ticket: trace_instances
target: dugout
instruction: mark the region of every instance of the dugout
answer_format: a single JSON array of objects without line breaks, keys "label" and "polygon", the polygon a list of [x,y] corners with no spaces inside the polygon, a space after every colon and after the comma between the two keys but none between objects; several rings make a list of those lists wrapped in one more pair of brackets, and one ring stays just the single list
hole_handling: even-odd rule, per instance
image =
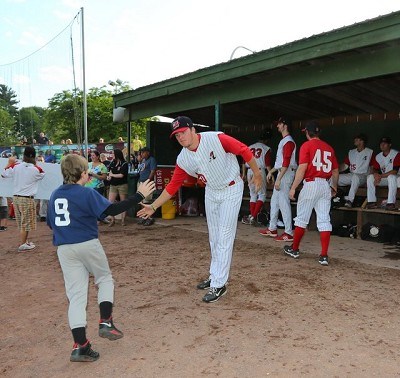
[{"label": "dugout", "polygon": [[[205,68],[187,74],[114,95],[114,106],[125,108],[130,120],[159,115],[174,118],[179,115],[189,116],[197,124],[207,125],[211,129],[223,131],[249,144],[255,141],[264,129],[270,128],[272,121],[283,115],[292,119],[294,126],[293,136],[299,144],[304,138],[298,129],[310,119],[318,120],[322,128],[322,137],[334,147],[340,162],[352,145],[353,137],[360,132],[366,133],[370,139],[368,145],[377,151],[378,141],[384,135],[392,136],[393,148],[400,149],[400,27],[400,12],[393,13],[316,35]],[[169,144],[169,137],[160,133],[161,141],[148,134],[148,141],[156,156],[162,143]],[[279,137],[275,131],[270,144],[274,149],[277,145]],[[170,154],[176,154],[175,150],[171,149]]]}]

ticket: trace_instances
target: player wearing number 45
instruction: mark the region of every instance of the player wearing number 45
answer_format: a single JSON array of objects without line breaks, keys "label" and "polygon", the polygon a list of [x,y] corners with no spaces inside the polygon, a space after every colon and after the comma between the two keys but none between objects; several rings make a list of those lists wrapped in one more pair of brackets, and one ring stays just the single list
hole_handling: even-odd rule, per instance
[{"label": "player wearing number 45", "polygon": [[88,169],[88,162],[81,156],[73,154],[66,156],[61,162],[61,167],[64,183],[52,193],[48,204],[47,223],[53,231],[53,242],[57,247],[57,253],[63,274],[66,292],[69,302],[68,318],[74,341],[74,345],[70,358],[71,362],[85,362],[96,361],[100,354],[94,351],[86,337],[86,313],[89,278],[90,274],[94,276],[94,281],[98,288],[98,302],[100,311],[99,336],[112,340],[122,338],[124,334],[113,325],[112,311],[114,299],[114,282],[104,250],[98,238],[98,230],[97,221],[103,219],[109,215],[113,216],[121,213],[136,205],[155,190],[155,183],[147,181],[139,185],[137,193],[118,203],[112,203],[92,188],[83,186],[89,181]]},{"label": "player wearing number 45", "polygon": [[[321,247],[321,251],[319,261],[320,265],[328,265],[328,250],[332,226],[330,222],[330,215],[331,197],[336,194],[338,179],[338,165],[334,150],[331,146],[319,138],[320,132],[320,127],[316,121],[309,121],[303,130],[306,134],[307,140],[301,147],[299,153],[299,166],[293,183],[289,193],[289,198],[294,199],[296,189],[302,181],[303,185],[297,201],[297,215],[295,219],[295,227],[293,243],[291,246],[287,245],[284,248],[284,253],[296,259],[299,257],[299,248],[302,237],[303,237],[311,216],[312,210],[315,209],[317,221],[317,227],[320,233]],[[332,182],[330,187],[329,180]]]}]

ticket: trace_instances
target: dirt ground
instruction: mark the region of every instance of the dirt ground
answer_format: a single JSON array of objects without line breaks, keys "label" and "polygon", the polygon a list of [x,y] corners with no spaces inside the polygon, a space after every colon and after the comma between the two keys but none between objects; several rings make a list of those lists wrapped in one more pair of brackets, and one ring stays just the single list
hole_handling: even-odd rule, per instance
[{"label": "dirt ground", "polygon": [[264,248],[253,242],[237,240],[227,295],[212,305],[200,301],[205,292],[196,290],[196,282],[208,276],[209,254],[207,234],[158,223],[146,228],[129,219],[127,226],[100,226],[100,238],[107,253],[116,284],[115,323],[126,333],[123,339],[112,342],[97,336],[98,316],[95,286],[90,286],[87,335],[101,356],[95,363],[69,363],[69,357],[73,342],[67,323],[67,304],[61,271],[51,239],[51,232],[44,223],[38,223],[38,230],[32,233],[32,240],[38,245],[35,251],[16,253],[19,240],[14,220],[9,222],[8,231],[0,233],[1,305],[0,320],[4,334],[0,339],[0,376],[5,377],[224,377],[296,377],[300,376],[327,377],[384,377],[400,375],[400,328],[399,303],[400,271],[334,258],[329,267],[320,267],[314,255],[304,254],[296,261],[283,255],[281,245]]}]

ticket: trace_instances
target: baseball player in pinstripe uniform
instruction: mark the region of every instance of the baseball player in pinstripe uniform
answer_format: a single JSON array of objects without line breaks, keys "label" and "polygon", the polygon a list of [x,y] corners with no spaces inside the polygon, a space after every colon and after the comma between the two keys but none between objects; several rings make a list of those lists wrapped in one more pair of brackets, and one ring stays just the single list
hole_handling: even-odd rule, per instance
[{"label": "baseball player in pinstripe uniform", "polygon": [[373,169],[374,173],[369,175],[367,179],[367,208],[370,209],[377,208],[376,186],[388,186],[388,195],[387,202],[385,206],[385,210],[395,210],[396,206],[395,206],[397,191],[397,176],[400,166],[400,153],[396,150],[391,148],[391,138],[387,137],[383,137],[380,141],[380,146],[381,152],[377,154],[373,162]]},{"label": "baseball player in pinstripe uniform", "polygon": [[347,173],[340,173],[339,176],[338,186],[350,186],[349,192],[344,205],[346,207],[351,208],[357,191],[360,185],[365,185],[367,180],[367,176],[369,172],[374,156],[373,150],[365,146],[367,141],[367,136],[363,134],[359,134],[354,139],[354,145],[356,148],[349,151],[344,161],[345,168],[350,171]]},{"label": "baseball player in pinstripe uniform", "polygon": [[[328,265],[328,250],[332,226],[330,222],[330,215],[331,197],[336,194],[338,178],[338,165],[334,150],[331,146],[319,138],[320,128],[316,121],[311,121],[306,124],[304,131],[308,140],[301,146],[299,154],[299,166],[293,183],[289,193],[290,198],[294,199],[296,187],[303,181],[303,187],[299,195],[297,202],[297,215],[295,219],[295,227],[293,244],[284,246],[284,253],[296,259],[299,257],[299,246],[311,216],[312,210],[315,209],[317,220],[317,227],[320,233],[321,247],[321,251],[319,261],[320,265]],[[332,182],[330,187],[329,180]]]},{"label": "baseball player in pinstripe uniform", "polygon": [[[289,132],[292,123],[285,117],[280,117],[276,123],[278,131],[283,135],[278,147],[275,164],[273,169],[269,170],[267,177],[267,182],[273,182],[273,176],[274,172],[278,171],[278,175],[275,182],[270,205],[270,223],[268,228],[258,231],[261,235],[273,237],[275,241],[284,241],[288,242],[293,240],[292,220],[292,214],[289,196],[289,191],[292,184],[297,166],[295,155],[296,153],[296,145]],[[278,237],[277,226],[279,211],[281,211],[283,220],[285,226],[285,230],[283,234]]]},{"label": "baseball player in pinstripe uniform", "polygon": [[257,216],[263,207],[266,199],[267,186],[266,177],[266,170],[271,170],[271,148],[264,143],[269,139],[270,130],[259,137],[259,141],[250,145],[249,148],[253,154],[262,177],[262,185],[260,190],[256,192],[254,183],[252,180],[253,172],[248,163],[243,164],[243,170],[242,177],[246,178],[248,183],[250,195],[250,215],[243,218],[241,223],[255,225],[257,220]]},{"label": "baseball player in pinstripe uniform", "polygon": [[183,116],[178,116],[172,123],[171,137],[175,136],[180,145],[184,147],[178,156],[176,165],[172,179],[158,198],[150,205],[146,205],[138,212],[138,216],[147,218],[175,194],[186,179],[190,176],[196,177],[205,184],[205,204],[211,254],[211,260],[209,278],[197,284],[197,289],[208,289],[208,293],[203,297],[203,301],[208,303],[216,301],[226,293],[226,284],[228,280],[234,241],[236,233],[238,216],[242,199],[244,185],[240,173],[240,169],[236,155],[240,155],[254,172],[253,179],[257,192],[260,188],[262,179],[256,162],[250,150],[246,145],[231,137],[220,132],[209,132],[197,133],[190,118]]}]

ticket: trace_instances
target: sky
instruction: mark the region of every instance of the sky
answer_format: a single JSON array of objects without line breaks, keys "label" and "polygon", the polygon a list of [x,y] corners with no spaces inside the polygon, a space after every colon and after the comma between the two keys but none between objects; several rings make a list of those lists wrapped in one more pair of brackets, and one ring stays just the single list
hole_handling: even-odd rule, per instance
[{"label": "sky", "polygon": [[116,90],[107,83],[119,79],[127,83],[133,88],[141,87],[214,65],[228,61],[233,53],[235,58],[260,51],[400,10],[400,0],[361,1],[357,0],[324,1],[320,0],[250,0],[244,1],[230,0],[0,0],[0,84],[5,84],[15,91],[20,102],[19,107],[48,105],[48,100],[57,93],[77,87],[83,89],[82,70],[82,45],[80,8],[84,9],[85,76],[86,89],[105,86],[111,90]]}]

